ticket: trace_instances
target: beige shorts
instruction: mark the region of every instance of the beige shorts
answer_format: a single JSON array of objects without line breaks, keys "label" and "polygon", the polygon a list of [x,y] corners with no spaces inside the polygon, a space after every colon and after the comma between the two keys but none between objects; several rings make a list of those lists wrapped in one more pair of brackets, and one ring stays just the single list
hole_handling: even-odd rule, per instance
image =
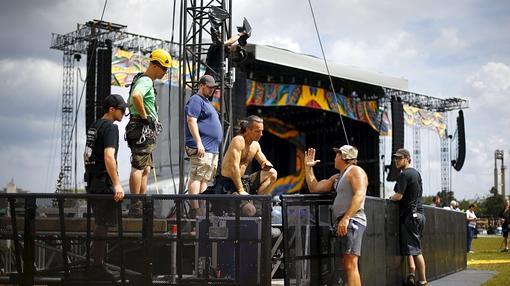
[{"label": "beige shorts", "polygon": [[207,153],[207,151],[201,159],[197,155],[196,149],[191,149],[193,148],[186,147],[186,152],[190,158],[190,168],[189,179],[195,181],[209,181],[215,176],[217,168],[218,162],[219,154]]}]

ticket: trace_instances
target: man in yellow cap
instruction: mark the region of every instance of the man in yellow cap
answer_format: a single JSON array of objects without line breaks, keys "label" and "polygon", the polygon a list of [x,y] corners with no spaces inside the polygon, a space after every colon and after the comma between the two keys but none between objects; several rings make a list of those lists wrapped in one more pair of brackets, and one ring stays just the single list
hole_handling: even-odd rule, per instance
[{"label": "man in yellow cap", "polygon": [[[150,64],[144,73],[137,74],[134,78],[131,87],[128,100],[130,115],[130,120],[126,127],[126,139],[131,150],[131,170],[129,183],[131,194],[145,194],[147,190],[148,177],[153,164],[152,153],[157,136],[162,129],[158,119],[158,112],[156,102],[156,93],[153,82],[154,80],[163,78],[172,63],[172,59],[169,53],[162,49],[156,49],[151,53],[149,58]],[[141,216],[142,212],[142,203],[134,200],[131,204],[130,215],[135,216]]]}]

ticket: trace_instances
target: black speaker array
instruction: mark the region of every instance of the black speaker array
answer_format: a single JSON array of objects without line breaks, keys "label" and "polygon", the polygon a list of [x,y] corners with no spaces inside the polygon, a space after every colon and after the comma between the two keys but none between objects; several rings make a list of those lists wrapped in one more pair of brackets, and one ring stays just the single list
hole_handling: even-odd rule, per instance
[{"label": "black speaker array", "polygon": [[[392,124],[392,155],[399,149],[404,147],[404,114],[403,105],[400,98],[397,97],[393,97],[391,102]],[[391,160],[390,170],[387,177],[387,181],[396,181],[399,175],[400,171],[397,169],[393,160]]]},{"label": "black speaker array", "polygon": [[96,61],[97,55],[96,51],[97,45],[97,40],[92,40],[89,44],[87,51],[87,72],[86,91],[85,108],[85,112],[86,130],[90,127],[95,120],[95,103],[96,99],[95,95],[96,87]]},{"label": "black speaker array", "polygon": [[102,105],[105,97],[111,93],[111,70],[112,48],[111,40],[107,40],[103,43],[98,43],[96,39],[90,42],[87,52],[87,78],[86,89],[85,114],[86,128],[88,129],[95,120],[102,117],[104,113]]},{"label": "black speaker array", "polygon": [[451,162],[453,167],[456,171],[460,171],[465,161],[466,150],[465,133],[465,129],[463,112],[461,109],[457,118],[457,132],[458,138],[457,142],[458,146],[457,151],[458,149],[457,159]]}]

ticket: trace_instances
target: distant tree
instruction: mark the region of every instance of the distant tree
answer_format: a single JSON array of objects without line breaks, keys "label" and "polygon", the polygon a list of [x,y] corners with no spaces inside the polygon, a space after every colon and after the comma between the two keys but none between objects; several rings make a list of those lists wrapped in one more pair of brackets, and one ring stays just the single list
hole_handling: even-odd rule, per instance
[{"label": "distant tree", "polygon": [[469,200],[463,199],[463,200],[459,202],[459,206],[460,210],[465,211],[468,209],[469,205],[471,202]]},{"label": "distant tree", "polygon": [[431,205],[433,201],[434,196],[423,196],[422,199],[422,204],[425,205]]},{"label": "distant tree", "polygon": [[492,195],[485,198],[485,199],[480,202],[479,207],[479,211],[478,209],[479,216],[483,216],[500,217],[498,216],[502,213],[504,206],[504,199],[502,195],[498,194],[496,187],[492,187],[489,191]]}]

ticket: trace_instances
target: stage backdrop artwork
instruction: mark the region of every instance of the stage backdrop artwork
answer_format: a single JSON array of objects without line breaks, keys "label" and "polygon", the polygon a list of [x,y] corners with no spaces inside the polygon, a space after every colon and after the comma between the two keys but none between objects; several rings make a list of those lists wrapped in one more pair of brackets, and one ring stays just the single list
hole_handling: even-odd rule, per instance
[{"label": "stage backdrop artwork", "polygon": [[445,136],[447,127],[443,113],[429,111],[408,105],[404,105],[404,115],[405,123],[412,126],[420,126],[424,128],[430,129],[436,132],[441,139]]},{"label": "stage backdrop artwork", "polygon": [[[129,86],[131,83],[133,78],[137,73],[145,71],[149,63],[148,60],[148,55],[144,55],[140,53],[122,50],[123,49],[114,49],[112,57],[112,67],[111,74],[112,72],[111,82],[112,86]],[[179,67],[179,62],[176,57],[173,57],[172,66],[172,70],[165,75],[161,82],[168,84],[169,74],[172,76],[172,85],[178,86],[179,77],[178,73]]]},{"label": "stage backdrop artwork", "polygon": [[326,89],[314,87],[306,85],[270,83],[263,83],[251,80],[247,80],[246,101],[247,106],[253,105],[258,106],[296,106],[319,109],[338,113],[349,118],[367,123],[374,129],[384,136],[389,134],[391,124],[386,112],[379,109],[377,100],[367,101],[363,101],[359,98],[353,98],[344,96],[340,94],[334,94]]},{"label": "stage backdrop artwork", "polygon": [[292,125],[275,118],[270,118],[264,117],[264,130],[282,139],[287,140],[296,147],[295,162],[295,173],[284,177],[278,178],[273,187],[272,196],[288,193],[295,193],[301,190],[305,181],[303,162],[304,163],[305,135],[300,132]]}]

